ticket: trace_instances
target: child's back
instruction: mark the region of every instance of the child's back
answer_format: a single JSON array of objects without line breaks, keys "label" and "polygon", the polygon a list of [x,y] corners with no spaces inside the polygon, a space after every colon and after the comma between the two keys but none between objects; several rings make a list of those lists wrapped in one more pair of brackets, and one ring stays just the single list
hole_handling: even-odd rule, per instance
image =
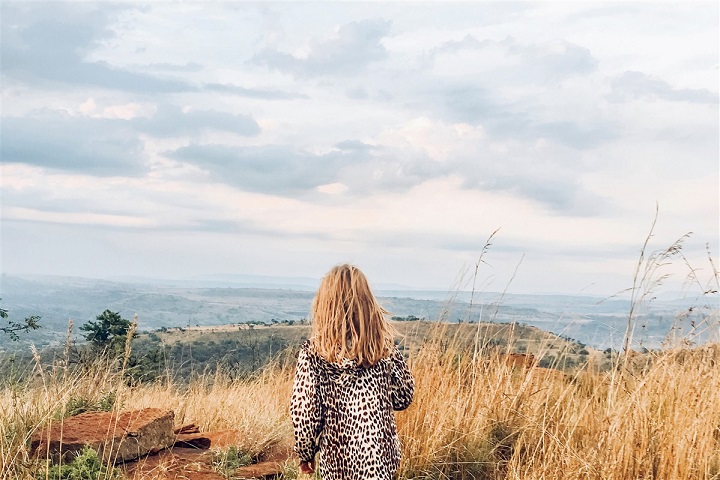
[{"label": "child's back", "polygon": [[[291,414],[295,430],[296,450],[304,470],[309,471],[314,468],[312,461],[316,452],[320,451],[320,470],[325,480],[390,480],[399,466],[400,450],[393,410],[406,409],[412,401],[414,385],[413,378],[400,352],[390,343],[384,355],[377,359],[367,358],[363,365],[355,359],[339,358],[328,359],[319,352],[315,339],[324,333],[314,329],[315,335],[303,345],[299,354],[291,404]],[[324,325],[338,327],[337,323],[344,321],[352,322],[353,316],[351,312],[335,322],[326,321]],[[360,340],[358,336],[344,351],[358,350]],[[387,325],[379,325],[383,328],[368,328],[383,335],[390,330]],[[355,269],[354,275],[363,275],[356,268],[344,265],[333,270],[330,275],[338,269]],[[322,285],[313,309],[323,290]],[[384,323],[383,311],[378,310]]]}]

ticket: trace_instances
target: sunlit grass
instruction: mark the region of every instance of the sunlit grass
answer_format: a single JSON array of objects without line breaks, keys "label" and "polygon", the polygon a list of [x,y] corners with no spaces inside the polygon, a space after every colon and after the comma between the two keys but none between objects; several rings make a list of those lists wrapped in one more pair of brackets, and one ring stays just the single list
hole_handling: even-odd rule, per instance
[{"label": "sunlit grass", "polygon": [[[566,373],[540,368],[515,368],[500,361],[492,361],[492,353],[449,334],[439,324],[418,349],[410,353],[409,362],[416,380],[416,397],[409,410],[396,414],[403,451],[400,478],[575,479],[697,478],[708,479],[720,477],[720,345],[714,344],[694,349],[677,349],[651,354],[645,362],[632,362],[604,372],[588,366]],[[112,408],[119,410],[150,407],[174,410],[177,424],[195,422],[202,431],[230,429],[242,431],[243,444],[236,447],[253,455],[292,435],[288,406],[293,373],[292,364],[272,366],[252,379],[230,379],[220,372],[199,378],[185,386],[166,381],[131,387],[105,363],[100,362],[67,374],[63,369],[47,369],[27,383],[5,384],[0,393],[0,478],[33,478],[40,464],[31,458],[27,442],[34,431],[51,420],[58,421],[71,403],[83,398],[86,405],[103,405],[113,398]]]}]

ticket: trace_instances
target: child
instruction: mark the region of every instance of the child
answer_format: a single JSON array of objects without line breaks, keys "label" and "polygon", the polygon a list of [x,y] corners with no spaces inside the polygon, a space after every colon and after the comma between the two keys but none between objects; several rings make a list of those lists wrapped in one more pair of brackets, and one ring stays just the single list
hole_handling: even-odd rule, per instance
[{"label": "child", "polygon": [[314,456],[319,451],[320,472],[324,480],[391,480],[399,466],[400,448],[393,410],[403,410],[411,404],[414,390],[414,380],[401,354],[393,343],[392,328],[385,319],[386,311],[379,306],[369,287],[364,274],[355,266],[341,265],[333,268],[323,279],[312,305],[312,337],[301,346],[294,381],[290,411],[295,433],[295,451],[300,458],[302,473],[315,473]]}]

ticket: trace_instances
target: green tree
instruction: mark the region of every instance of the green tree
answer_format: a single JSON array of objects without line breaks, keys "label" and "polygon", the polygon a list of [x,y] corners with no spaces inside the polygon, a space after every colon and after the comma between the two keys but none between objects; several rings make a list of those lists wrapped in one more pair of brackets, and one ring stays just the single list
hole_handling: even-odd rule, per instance
[{"label": "green tree", "polygon": [[129,358],[126,375],[130,381],[135,383],[150,382],[154,381],[161,377],[164,371],[166,363],[165,353],[163,349],[157,347],[142,351],[139,355],[134,355]]},{"label": "green tree", "polygon": [[37,316],[32,316],[26,317],[22,323],[15,322],[8,319],[9,315],[7,310],[0,308],[0,318],[8,322],[8,326],[0,326],[0,332],[9,335],[10,339],[17,342],[19,339],[18,332],[26,332],[32,330],[40,329],[39,321],[41,317]]},{"label": "green tree", "polygon": [[[83,337],[99,350],[102,350],[112,354],[119,354],[124,348],[126,339],[132,324],[129,320],[122,318],[119,312],[113,312],[107,309],[104,312],[96,317],[96,321],[90,321],[80,327],[80,330],[87,332]],[[133,338],[137,337],[137,333],[133,333]]]}]

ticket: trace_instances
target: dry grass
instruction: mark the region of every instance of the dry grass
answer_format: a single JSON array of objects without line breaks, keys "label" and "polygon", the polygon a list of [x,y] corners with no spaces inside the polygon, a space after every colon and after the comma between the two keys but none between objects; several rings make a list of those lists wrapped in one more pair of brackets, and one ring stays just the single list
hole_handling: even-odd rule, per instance
[{"label": "dry grass", "polygon": [[[476,479],[720,479],[720,344],[694,349],[677,349],[657,354],[647,362],[628,362],[628,368],[601,372],[587,366],[570,375],[547,369],[514,369],[501,362],[487,362],[489,353],[457,336],[448,335],[447,326],[438,326],[419,349],[411,351],[409,361],[416,379],[416,396],[412,407],[396,416],[403,446],[402,478]],[[157,407],[175,410],[177,424],[193,421],[203,429],[238,429],[247,434],[241,449],[255,455],[274,442],[292,435],[287,411],[292,379],[292,365],[276,365],[254,379],[230,380],[218,373],[183,387],[167,382],[130,388],[107,365],[99,362],[84,370],[68,374],[63,368],[38,373],[31,384],[6,384],[0,391],[0,478],[31,478],[37,466],[30,457],[27,446],[33,431],[61,413],[79,399],[94,405],[113,397],[115,409]]]},{"label": "dry grass", "polygon": [[673,350],[657,355],[644,369],[597,372],[588,366],[567,377],[540,369],[515,371],[500,363],[474,362],[470,351],[436,343],[429,344],[410,360],[417,383],[415,402],[408,411],[398,415],[399,430],[404,444],[402,475],[408,478],[607,479],[708,479],[720,477],[720,345],[711,345],[695,350]]},{"label": "dry grass", "polygon": [[113,369],[100,360],[89,369],[67,376],[58,370],[36,377],[31,384],[7,385],[0,389],[0,479],[31,478],[39,463],[31,457],[28,446],[33,433],[48,422],[61,420],[65,414],[79,404],[96,410],[105,405],[114,410],[121,410],[151,407],[174,410],[176,424],[195,422],[202,431],[232,429],[241,431],[243,442],[238,448],[255,456],[275,442],[293,436],[286,412],[292,378],[288,368],[275,367],[251,380],[231,381],[219,373],[214,376],[201,378],[186,387],[165,383],[130,387],[124,382],[120,372],[112,373]]},{"label": "dry grass", "polygon": [[[662,351],[637,356],[629,350],[640,310],[667,276],[663,270],[672,257],[680,256],[685,235],[666,250],[645,253],[655,221],[639,258],[630,294],[632,306],[628,316],[624,353],[612,360],[612,368],[598,368],[595,356],[588,356],[590,362],[569,373],[545,368],[516,368],[499,360],[496,340],[500,336],[509,340],[502,348],[511,353],[519,345],[539,358],[556,348],[548,338],[534,333],[532,340],[516,335],[515,326],[478,326],[419,323],[400,328],[408,339],[405,350],[416,381],[415,399],[409,409],[396,415],[404,453],[399,475],[404,479],[571,480],[689,479],[720,480],[720,342],[693,348],[681,341]],[[170,380],[130,388],[114,364],[101,360],[68,371],[67,359],[52,367],[42,367],[36,354],[35,374],[29,382],[0,379],[0,479],[33,479],[41,463],[31,457],[28,447],[31,434],[51,420],[61,418],[76,405],[107,406],[116,410],[150,407],[174,410],[177,423],[194,422],[203,430],[234,429],[245,433],[245,442],[236,447],[254,456],[275,442],[293,435],[288,412],[293,373],[292,361],[278,362],[253,379],[230,379],[219,372],[196,379],[184,387]],[[690,267],[689,283],[698,285],[703,299],[714,299],[720,287],[720,276],[710,253],[711,279],[705,284],[698,280],[697,269]],[[718,308],[708,302],[691,334],[718,326]],[[473,279],[473,293],[482,257],[481,253]],[[128,340],[123,364],[127,363],[131,345]]]}]

